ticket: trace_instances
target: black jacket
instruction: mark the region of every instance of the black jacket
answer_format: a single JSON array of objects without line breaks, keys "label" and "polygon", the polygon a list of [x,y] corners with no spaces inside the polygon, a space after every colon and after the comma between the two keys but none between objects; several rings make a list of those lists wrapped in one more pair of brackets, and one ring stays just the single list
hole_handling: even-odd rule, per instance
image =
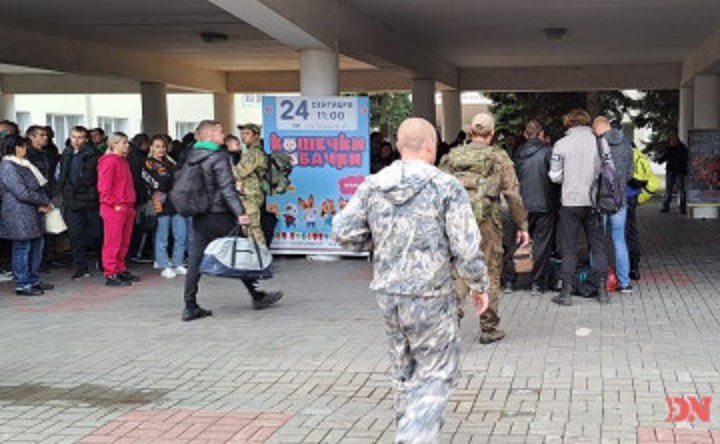
[{"label": "black jacket", "polygon": [[237,216],[246,214],[238,192],[235,185],[235,180],[232,171],[231,159],[228,153],[223,150],[214,151],[205,149],[199,149],[193,148],[188,150],[188,154],[186,162],[187,165],[192,165],[200,163],[204,174],[205,185],[211,202],[209,213],[231,213]]},{"label": "black jacket", "polygon": [[556,211],[558,204],[558,195],[559,187],[551,182],[548,174],[550,166],[550,160],[553,148],[538,139],[530,139],[515,150],[515,164],[523,202],[528,212],[541,212]]},{"label": "black jacket", "polygon": [[97,163],[100,155],[91,144],[87,144],[75,155],[80,156],[80,162],[77,180],[74,184],[71,178],[71,165],[74,154],[73,147],[67,147],[63,152],[60,161],[60,174],[57,187],[62,195],[65,207],[69,208],[76,211],[91,210],[97,210],[99,207],[99,195],[97,187],[98,178],[97,171]]},{"label": "black jacket", "polygon": [[142,176],[142,173],[148,153],[147,151],[143,151],[138,148],[133,146],[127,157],[129,163],[136,195],[136,207],[139,207],[147,202],[149,198],[149,194]]},{"label": "black jacket", "polygon": [[664,156],[659,159],[659,163],[666,162],[666,172],[681,175],[687,175],[688,171],[688,148],[681,142],[676,147],[668,146],[667,151]]},{"label": "black jacket", "polygon": [[26,158],[33,164],[48,181],[48,183],[43,187],[45,192],[50,198],[54,197],[56,186],[54,174],[54,169],[52,169],[51,160],[49,154],[42,149],[37,149],[31,146],[28,146]]}]

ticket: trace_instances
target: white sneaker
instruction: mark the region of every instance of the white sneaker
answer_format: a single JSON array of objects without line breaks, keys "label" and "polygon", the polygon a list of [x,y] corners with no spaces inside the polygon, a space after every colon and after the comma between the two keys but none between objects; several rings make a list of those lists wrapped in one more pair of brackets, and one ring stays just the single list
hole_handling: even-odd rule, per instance
[{"label": "white sneaker", "polygon": [[185,275],[187,274],[187,270],[186,267],[182,266],[179,266],[174,268],[174,271],[176,275]]},{"label": "white sneaker", "polygon": [[171,279],[176,277],[176,273],[170,268],[166,268],[159,274],[163,277],[167,279]]}]

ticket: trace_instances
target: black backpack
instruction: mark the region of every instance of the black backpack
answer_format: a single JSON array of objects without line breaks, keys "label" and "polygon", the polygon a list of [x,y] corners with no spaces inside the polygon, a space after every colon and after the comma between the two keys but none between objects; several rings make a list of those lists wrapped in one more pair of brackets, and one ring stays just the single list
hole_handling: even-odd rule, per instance
[{"label": "black backpack", "polygon": [[597,192],[595,202],[595,207],[601,214],[614,214],[619,211],[623,204],[624,198],[621,188],[621,185],[617,179],[615,166],[609,151],[605,151],[601,142],[601,138],[597,138],[597,147],[601,162],[601,170],[597,180]]},{"label": "black backpack", "polygon": [[170,202],[177,213],[183,216],[192,216],[200,214],[207,213],[210,207],[210,197],[208,193],[203,170],[202,163],[208,159],[211,155],[196,163],[190,163],[189,161],[175,173],[172,188],[169,194]]}]

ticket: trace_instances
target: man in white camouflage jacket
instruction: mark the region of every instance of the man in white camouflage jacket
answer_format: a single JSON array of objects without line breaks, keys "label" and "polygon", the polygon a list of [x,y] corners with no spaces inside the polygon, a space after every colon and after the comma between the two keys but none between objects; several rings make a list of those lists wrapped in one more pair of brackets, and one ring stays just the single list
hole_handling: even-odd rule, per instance
[{"label": "man in white camouflage jacket", "polygon": [[487,287],[488,281],[484,257],[479,247],[481,238],[466,191],[455,177],[442,172],[433,166],[436,155],[436,131],[425,119],[411,118],[403,122],[398,131],[398,149],[402,158],[376,174],[368,177],[344,209],[333,221],[332,237],[343,247],[354,251],[373,250],[374,276],[370,286],[377,294],[377,300],[384,319],[389,339],[393,381],[395,387],[396,443],[434,443],[439,441],[442,413],[459,374],[459,345],[456,289],[453,278],[453,271],[471,287],[478,316],[488,307]]}]

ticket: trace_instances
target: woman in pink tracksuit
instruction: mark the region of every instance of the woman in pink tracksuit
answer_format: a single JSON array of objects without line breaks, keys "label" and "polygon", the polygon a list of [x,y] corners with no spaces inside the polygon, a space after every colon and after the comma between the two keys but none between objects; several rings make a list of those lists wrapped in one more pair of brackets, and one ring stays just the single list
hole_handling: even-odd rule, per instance
[{"label": "woman in pink tracksuit", "polygon": [[129,247],[136,212],[135,208],[136,196],[129,164],[126,158],[129,151],[128,137],[124,133],[115,132],[108,139],[108,152],[98,160],[98,188],[100,199],[100,213],[104,226],[104,238],[102,252],[102,260],[107,286],[127,286],[140,278],[127,271],[125,260]]}]

